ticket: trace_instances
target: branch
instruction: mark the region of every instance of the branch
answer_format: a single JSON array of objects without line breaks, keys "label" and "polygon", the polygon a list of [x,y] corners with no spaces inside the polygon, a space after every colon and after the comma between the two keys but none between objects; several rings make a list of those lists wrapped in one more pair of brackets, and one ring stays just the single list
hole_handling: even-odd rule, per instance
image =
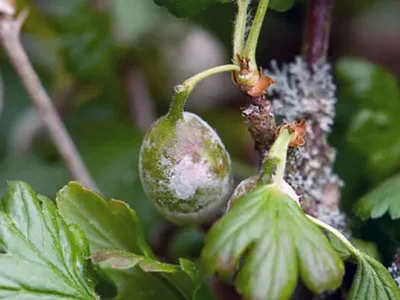
[{"label": "branch", "polygon": [[[17,122],[19,129],[14,135],[10,141],[9,149],[7,150],[13,155],[18,157],[30,149],[37,136],[43,131],[44,126],[44,122],[35,107],[34,107],[25,114]],[[77,81],[73,81],[65,87],[57,91],[52,95],[53,101],[53,105],[62,119],[66,116],[70,108],[72,102],[76,100],[76,93],[79,87],[79,83]]]},{"label": "branch", "polygon": [[20,30],[27,16],[27,11],[23,11],[17,19],[13,19],[10,15],[0,14],[0,41],[7,55],[22,81],[24,86],[31,98],[46,126],[51,136],[73,179],[78,181],[88,188],[98,190],[83,162],[73,142],[56,111],[52,103],[50,98],[43,87],[20,41]]},{"label": "branch", "polygon": [[146,79],[140,71],[136,71],[133,66],[128,66],[128,68],[124,71],[123,75],[123,79],[128,98],[129,108],[129,114],[132,120],[137,127],[144,132],[151,126],[156,119],[156,115],[152,99],[147,88],[147,84]]},{"label": "branch", "polygon": [[254,141],[255,145],[255,149],[258,153],[261,160],[260,159],[260,163],[275,139],[276,125],[271,102],[267,98],[265,94],[255,97],[251,97],[246,95],[250,102],[246,107],[242,108],[242,114],[246,121],[248,125],[248,129]]},{"label": "branch", "polygon": [[331,15],[333,0],[309,0],[309,1],[305,23],[305,27],[303,45],[303,55],[308,65],[310,66],[316,63],[324,63],[326,59],[328,48],[331,23]]}]

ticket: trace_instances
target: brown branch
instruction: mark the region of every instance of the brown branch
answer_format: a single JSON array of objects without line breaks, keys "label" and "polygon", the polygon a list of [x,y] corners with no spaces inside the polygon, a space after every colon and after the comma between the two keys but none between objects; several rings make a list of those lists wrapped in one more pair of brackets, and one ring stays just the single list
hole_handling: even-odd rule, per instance
[{"label": "brown branch", "polygon": [[260,158],[262,160],[266,152],[270,147],[273,143],[275,139],[276,125],[275,120],[272,109],[272,104],[266,97],[264,93],[263,95],[255,97],[251,97],[247,95],[250,102],[246,107],[242,109],[242,114],[246,121],[248,125],[248,130],[250,133],[255,144],[255,149],[258,153]]},{"label": "brown branch", "polygon": [[5,51],[16,71],[21,79],[24,86],[31,98],[45,124],[50,135],[66,165],[73,179],[79,181],[86,187],[94,190],[98,190],[83,162],[73,142],[56,111],[49,96],[43,87],[20,41],[20,30],[27,16],[26,10],[16,19],[9,15],[3,14],[0,15],[0,41]]},{"label": "brown branch", "polygon": [[[21,128],[11,142],[10,151],[12,151],[12,154],[17,156],[21,155],[30,149],[37,136],[43,131],[44,127],[44,121],[39,115],[36,109],[33,107],[34,113],[33,118],[24,118]],[[53,99],[53,104],[60,117],[63,118],[68,114],[71,104],[76,98],[76,93],[80,85],[77,81],[72,81],[68,86],[56,91],[52,97]]]},{"label": "brown branch", "polygon": [[152,123],[156,121],[156,115],[152,99],[147,88],[147,83],[144,74],[139,71],[135,70],[133,66],[129,66],[125,71],[124,69],[123,78],[124,86],[128,96],[129,112],[131,119],[134,123],[140,130],[145,131],[150,127]]},{"label": "brown branch", "polygon": [[305,22],[303,45],[303,55],[308,65],[312,65],[316,63],[321,63],[325,62],[329,45],[329,41],[331,22],[331,13],[333,4],[333,0],[309,0]]},{"label": "brown branch", "polygon": [[242,108],[242,114],[248,125],[248,129],[254,141],[256,150],[262,160],[266,152],[271,146],[275,139],[276,124],[272,108],[272,103],[267,99],[266,94],[267,89],[273,84],[277,82],[267,75],[264,75],[261,67],[258,72],[251,72],[249,68],[249,59],[236,55],[240,63],[241,72],[232,72],[232,80],[239,88],[249,101],[246,107]]}]

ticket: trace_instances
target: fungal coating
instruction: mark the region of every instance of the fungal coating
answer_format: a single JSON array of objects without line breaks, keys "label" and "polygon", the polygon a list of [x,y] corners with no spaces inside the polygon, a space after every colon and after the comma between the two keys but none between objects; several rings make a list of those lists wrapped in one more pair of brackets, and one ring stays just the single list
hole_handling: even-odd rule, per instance
[{"label": "fungal coating", "polygon": [[231,163],[229,155],[217,133],[204,121],[193,113],[183,112],[183,119],[173,120],[166,116],[155,122],[146,135],[141,147],[139,163],[139,170],[140,178],[146,194],[160,213],[169,220],[177,224],[194,223],[201,223],[216,214],[224,205],[232,187]]}]

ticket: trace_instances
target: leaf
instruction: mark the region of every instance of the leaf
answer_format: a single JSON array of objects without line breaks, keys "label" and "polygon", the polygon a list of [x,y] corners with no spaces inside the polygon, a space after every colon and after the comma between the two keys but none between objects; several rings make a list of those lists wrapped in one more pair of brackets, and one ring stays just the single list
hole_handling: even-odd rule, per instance
[{"label": "leaf", "polygon": [[88,2],[84,0],[73,0],[66,2],[63,0],[45,0],[42,5],[47,17],[51,22],[58,37],[60,44],[60,51],[64,59],[68,71],[72,73],[81,80],[90,81],[103,79],[111,74],[115,66],[115,50],[112,39],[111,30],[111,21],[108,13],[98,11],[92,8]]},{"label": "leaf", "polygon": [[381,258],[380,257],[380,254],[376,243],[363,240],[355,238],[352,238],[350,241],[354,246],[367,255],[377,260],[378,262]]},{"label": "leaf", "polygon": [[367,158],[370,172],[371,177],[380,178],[386,176],[396,169],[400,160],[400,137],[398,133],[400,129],[400,124],[397,117],[400,113],[400,90],[395,77],[384,68],[377,66],[360,59],[353,59],[347,58],[341,60],[337,66],[337,74],[342,83],[340,84],[342,101],[347,101],[348,105],[352,105],[356,106],[354,115],[348,129],[347,136],[352,147]]},{"label": "leaf", "polygon": [[[78,224],[85,233],[90,244],[92,253],[104,251],[116,250],[126,252],[134,253],[135,256],[121,257],[115,262],[116,256],[112,254],[108,259],[109,263],[119,264],[121,268],[102,268],[103,273],[112,280],[117,287],[118,293],[115,299],[130,299],[131,295],[135,294],[138,300],[174,299],[189,299],[187,295],[193,295],[199,279],[195,277],[192,263],[187,261],[181,262],[181,269],[185,272],[177,272],[175,266],[169,274],[157,275],[148,272],[159,270],[165,272],[165,264],[161,264],[155,260],[150,248],[146,242],[138,219],[135,212],[124,202],[116,200],[112,200],[108,203],[99,195],[82,187],[79,183],[72,182],[59,191],[56,201],[61,214],[69,224]],[[191,275],[193,284],[189,284],[187,279],[182,281],[183,273]],[[137,263],[141,263],[141,268],[133,268]]]},{"label": "leaf", "polygon": [[288,10],[293,6],[294,2],[294,0],[271,0],[269,3],[269,8],[280,12],[284,12]]},{"label": "leaf", "polygon": [[327,233],[327,236],[333,248],[343,260],[344,260],[348,259],[351,255],[351,254],[348,250],[343,244],[336,236],[331,233]]},{"label": "leaf", "polygon": [[386,180],[377,187],[368,193],[356,202],[354,208],[355,214],[361,218],[361,219],[366,220],[370,218],[374,219],[382,217],[385,213],[389,213],[390,217],[393,219],[400,219],[400,174],[395,175]]},{"label": "leaf", "polygon": [[143,271],[147,273],[155,273],[154,276],[159,276],[171,283],[174,287],[179,288],[179,292],[187,299],[192,299],[194,292],[202,283],[202,282],[196,267],[191,261],[183,259],[180,260],[180,265],[174,265],[160,262],[151,258],[117,250],[107,250],[94,253],[91,257],[92,263],[101,264],[103,268],[118,269],[131,269],[135,267],[139,267]]},{"label": "leaf", "polygon": [[365,254],[361,254],[358,258],[358,264],[356,273],[348,297],[349,300],[357,300],[374,299],[385,300],[400,299],[400,291],[387,269],[377,261]]},{"label": "leaf", "polygon": [[109,203],[98,194],[86,189],[76,182],[71,182],[59,191],[56,198],[58,208],[67,223],[79,225],[85,233],[90,244],[90,248],[92,253],[102,250],[109,249],[114,249],[141,254],[151,257],[154,256],[146,242],[137,217],[135,212],[124,202],[117,200],[111,200]]},{"label": "leaf", "polygon": [[199,13],[214,4],[219,3],[227,3],[231,0],[153,0],[157,5],[164,6],[174,15],[177,17],[187,17],[195,15]]},{"label": "leaf", "polygon": [[4,253],[0,254],[0,299],[98,299],[94,291],[94,283],[90,278],[86,259],[89,254],[89,246],[82,231],[75,225],[68,226],[59,214],[51,200],[35,194],[31,187],[21,181],[9,182],[8,192],[1,202],[2,209],[0,213],[0,248]]},{"label": "leaf", "polygon": [[[354,246],[362,252],[378,260],[380,259],[380,254],[375,243],[373,242],[369,242],[364,240],[353,238],[351,238],[350,241]],[[349,251],[338,238],[334,235],[330,233],[327,234],[327,235],[331,244],[334,249],[344,261],[351,257],[351,253]]]},{"label": "leaf", "polygon": [[301,279],[308,288],[316,293],[337,288],[341,283],[344,271],[343,263],[330,245],[327,239],[319,229],[307,219],[304,213],[295,202],[273,185],[259,187],[245,196],[223,217],[213,226],[206,237],[206,243],[201,256],[202,263],[207,273],[233,274],[239,268],[235,284],[237,288],[248,299],[289,299],[296,286],[298,279]]}]

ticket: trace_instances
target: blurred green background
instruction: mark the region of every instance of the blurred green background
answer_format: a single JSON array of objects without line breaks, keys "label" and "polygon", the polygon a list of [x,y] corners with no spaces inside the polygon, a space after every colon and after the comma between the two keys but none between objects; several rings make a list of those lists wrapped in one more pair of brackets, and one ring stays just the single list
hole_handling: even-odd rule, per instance
[{"label": "blurred green background", "polygon": [[[190,19],[177,19],[165,9],[157,6],[150,0],[19,0],[17,8],[29,7],[30,14],[23,30],[22,39],[35,68],[84,158],[96,182],[105,196],[126,201],[136,210],[150,239],[159,232],[164,223],[144,196],[138,176],[137,165],[138,153],[143,133],[154,120],[166,112],[175,85],[199,71],[230,61],[230,47],[235,9],[234,4],[216,5]],[[345,182],[342,198],[342,207],[351,216],[353,203],[372,188],[400,170],[400,95],[398,81],[400,72],[400,2],[395,0],[336,0],[335,4],[329,56],[333,65],[338,85],[337,119],[331,141],[338,151],[336,170]],[[23,180],[32,185],[36,191],[51,197],[71,179],[47,134],[16,74],[4,54],[0,50],[0,64],[3,95],[0,100],[0,194],[4,193],[7,180]],[[246,103],[226,74],[201,83],[188,101],[187,109],[198,113],[216,128],[232,156],[234,163],[235,178],[239,180],[252,175],[257,162],[257,157],[239,110]],[[306,2],[299,0],[285,13],[268,12],[258,50],[258,63],[267,67],[273,58],[280,62],[290,62],[300,53]],[[351,224],[356,235],[362,238],[379,242],[379,248],[387,262],[400,243],[400,221],[382,219],[364,224],[353,217]],[[190,229],[184,229],[173,239],[169,251],[172,257],[197,255],[202,242],[202,236]]]}]

